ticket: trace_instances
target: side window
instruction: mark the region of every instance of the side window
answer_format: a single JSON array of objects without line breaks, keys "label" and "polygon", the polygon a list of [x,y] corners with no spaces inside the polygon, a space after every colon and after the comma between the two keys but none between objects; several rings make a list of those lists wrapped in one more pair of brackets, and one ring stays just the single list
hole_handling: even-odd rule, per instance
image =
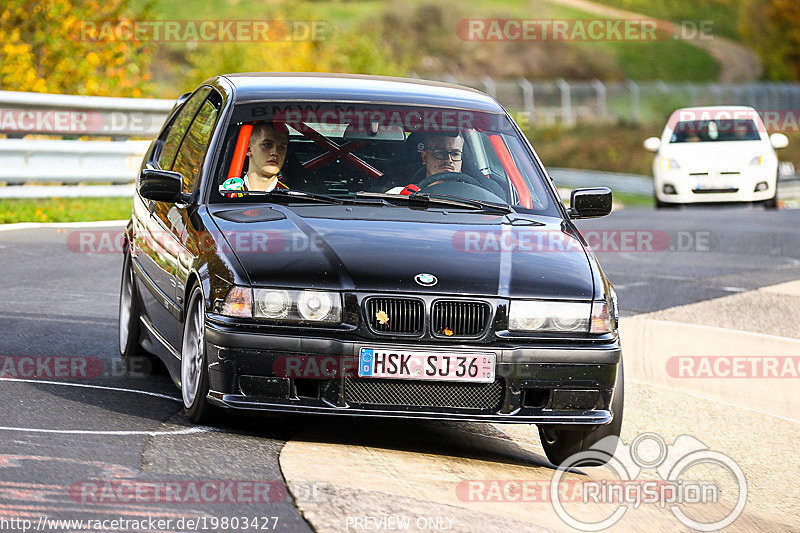
[{"label": "side window", "polygon": [[212,135],[221,104],[221,100],[217,92],[212,92],[208,99],[203,102],[186,134],[175,159],[173,170],[181,173],[184,177],[183,192],[190,193],[194,191],[202,164]]},{"label": "side window", "polygon": [[199,90],[187,100],[170,125],[163,138],[163,145],[157,161],[161,169],[167,170],[171,170],[179,147],[188,128],[197,111],[211,89],[206,87]]}]

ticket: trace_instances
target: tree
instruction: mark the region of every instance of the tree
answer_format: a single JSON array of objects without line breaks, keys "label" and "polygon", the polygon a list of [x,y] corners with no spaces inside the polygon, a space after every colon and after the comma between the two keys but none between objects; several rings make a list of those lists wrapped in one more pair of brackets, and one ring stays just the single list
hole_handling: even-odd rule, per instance
[{"label": "tree", "polygon": [[762,59],[766,77],[773,80],[800,80],[800,3],[795,0],[750,0],[742,5],[740,24],[741,32],[746,42],[758,52]]},{"label": "tree", "polygon": [[141,96],[150,92],[150,66],[153,50],[152,45],[122,39],[111,33],[95,39],[89,30],[101,20],[113,25],[126,20],[145,18],[149,15],[148,7],[133,7],[131,0],[6,0],[0,10],[0,89],[7,90],[90,95]]}]

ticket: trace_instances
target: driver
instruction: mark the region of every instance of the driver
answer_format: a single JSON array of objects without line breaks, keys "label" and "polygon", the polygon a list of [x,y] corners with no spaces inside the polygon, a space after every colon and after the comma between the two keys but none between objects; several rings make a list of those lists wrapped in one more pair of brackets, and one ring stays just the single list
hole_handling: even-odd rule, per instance
[{"label": "driver", "polygon": [[[464,140],[459,132],[455,131],[450,134],[443,132],[432,133],[427,135],[420,153],[422,162],[426,169],[426,178],[436,174],[447,172],[460,174],[462,166]],[[411,184],[397,190],[398,194],[409,195],[421,190],[417,185]],[[428,184],[428,187],[442,183],[445,180],[438,180]]]},{"label": "driver", "polygon": [[[290,189],[281,180],[282,176],[280,172],[286,158],[288,143],[288,129],[284,123],[260,121],[254,124],[246,154],[249,159],[247,170],[242,178],[233,177],[225,181],[222,185],[223,190],[236,191],[262,191],[269,192],[276,189]],[[231,193],[228,197],[239,197],[244,195]]]},{"label": "driver", "polygon": [[[461,172],[464,141],[459,132],[452,136],[437,133],[428,135],[425,140],[423,149],[421,153],[422,163],[426,168],[426,177],[443,172]],[[435,182],[430,185],[433,185],[441,182]]]}]

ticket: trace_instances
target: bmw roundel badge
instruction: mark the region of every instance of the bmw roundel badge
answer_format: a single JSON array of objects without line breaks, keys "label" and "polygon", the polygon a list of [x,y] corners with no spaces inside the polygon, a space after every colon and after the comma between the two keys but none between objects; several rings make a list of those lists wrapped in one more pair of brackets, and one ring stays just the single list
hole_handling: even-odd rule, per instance
[{"label": "bmw roundel badge", "polygon": [[426,273],[420,273],[415,276],[415,281],[419,284],[423,286],[432,286],[438,283],[438,279],[434,275]]}]

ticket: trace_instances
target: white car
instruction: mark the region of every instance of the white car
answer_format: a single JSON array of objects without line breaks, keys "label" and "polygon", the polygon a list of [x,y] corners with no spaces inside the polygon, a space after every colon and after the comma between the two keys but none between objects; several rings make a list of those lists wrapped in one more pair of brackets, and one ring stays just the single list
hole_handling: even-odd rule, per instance
[{"label": "white car", "polygon": [[729,202],[759,202],[769,209],[777,206],[778,159],[775,150],[788,145],[788,138],[779,132],[768,135],[759,114],[752,107],[738,106],[719,106],[680,109],[672,113],[660,139],[652,136],[644,141],[645,148],[657,153],[653,165],[656,207],[663,207],[678,204]]}]

